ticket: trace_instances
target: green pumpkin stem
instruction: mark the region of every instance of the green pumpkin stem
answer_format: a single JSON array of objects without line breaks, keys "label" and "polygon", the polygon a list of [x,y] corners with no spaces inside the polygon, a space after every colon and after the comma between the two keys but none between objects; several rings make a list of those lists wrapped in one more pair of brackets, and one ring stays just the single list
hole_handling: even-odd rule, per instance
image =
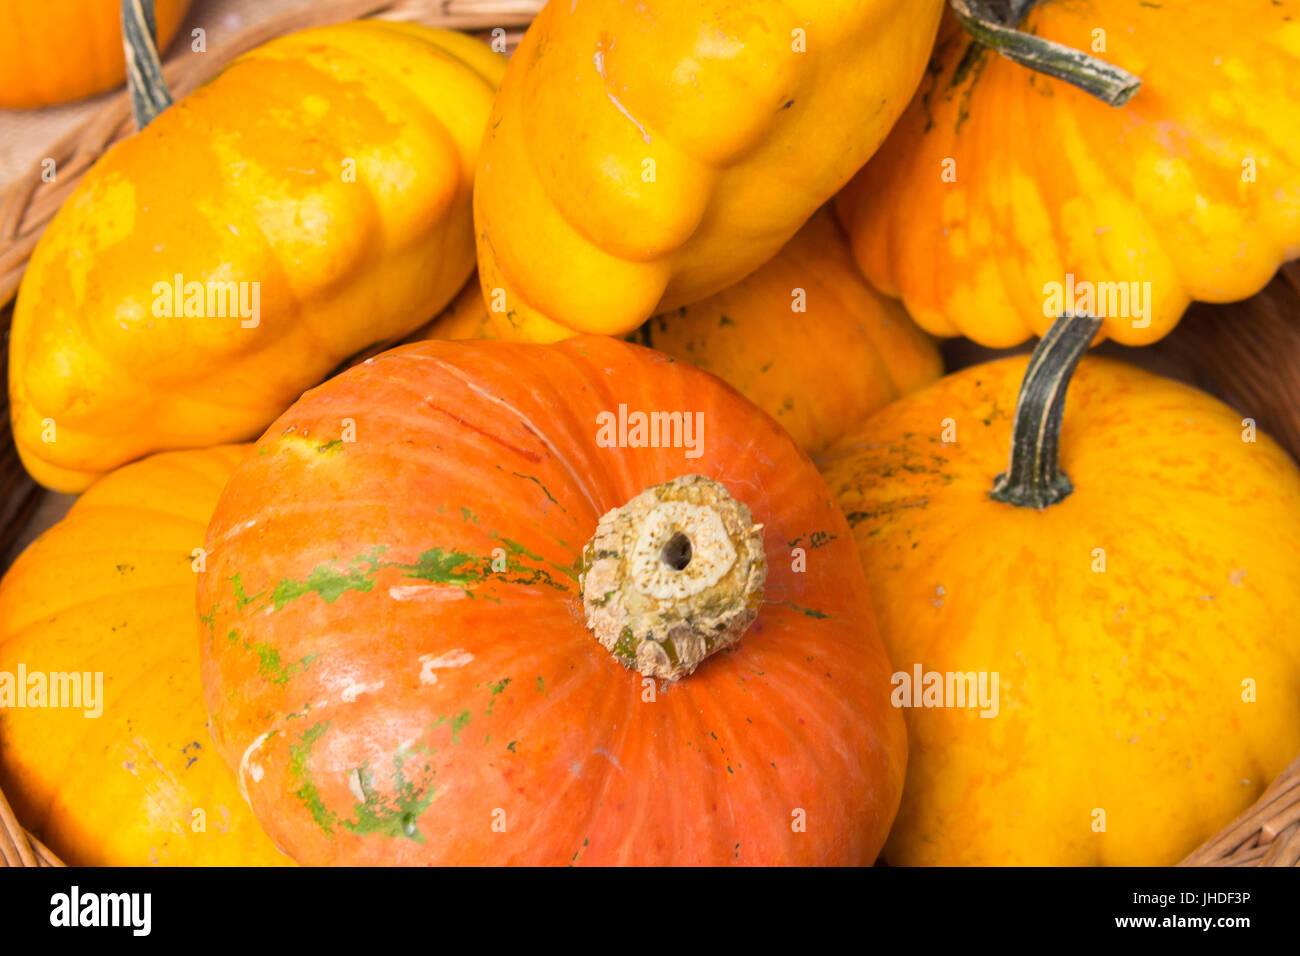
[{"label": "green pumpkin stem", "polygon": [[[950,7],[963,27],[975,40],[1020,64],[1078,87],[1111,106],[1123,106],[1136,94],[1141,84],[1140,78],[1122,69],[1076,49],[1017,30],[1003,22],[991,9],[988,0],[949,0]],[[1017,22],[1031,4],[1022,0],[1013,0],[1010,9],[1011,22]]]},{"label": "green pumpkin stem", "polygon": [[156,38],[155,5],[154,0],[121,0],[121,23],[127,74],[127,83],[137,129],[142,130],[160,113],[172,104],[173,100],[163,75]]},{"label": "green pumpkin stem", "polygon": [[995,479],[990,495],[995,500],[1018,506],[1041,510],[1062,500],[1073,491],[1073,485],[1059,466],[1059,440],[1067,391],[1073,372],[1102,324],[1101,320],[1086,314],[1065,313],[1056,320],[1034,350],[1021,385],[1013,421],[1012,444],[1008,469]]}]

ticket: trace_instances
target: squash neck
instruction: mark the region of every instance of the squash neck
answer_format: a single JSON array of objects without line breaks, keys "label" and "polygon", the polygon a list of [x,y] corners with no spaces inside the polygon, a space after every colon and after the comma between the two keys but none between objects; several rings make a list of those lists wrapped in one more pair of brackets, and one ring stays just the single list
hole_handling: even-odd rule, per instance
[{"label": "squash neck", "polygon": [[1020,389],[1013,421],[1010,460],[1006,471],[998,475],[989,494],[995,500],[1016,506],[1042,510],[1064,499],[1073,491],[1073,484],[1059,466],[1059,447],[1066,393],[1074,370],[1101,326],[1101,320],[1086,314],[1066,313],[1057,319],[1036,347],[1031,357]]}]

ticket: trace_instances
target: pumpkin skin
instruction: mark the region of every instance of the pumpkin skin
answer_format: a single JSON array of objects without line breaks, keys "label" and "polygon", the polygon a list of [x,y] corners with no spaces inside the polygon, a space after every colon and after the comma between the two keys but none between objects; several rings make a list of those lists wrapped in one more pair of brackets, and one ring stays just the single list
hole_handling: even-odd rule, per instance
[{"label": "pumpkin skin", "polygon": [[[275,840],[302,864],[677,864],[870,863],[892,820],[905,762],[904,725],[888,702],[888,670],[847,526],[810,462],[773,421],[715,378],[650,350],[605,337],[578,337],[557,345],[434,341],[392,349],[310,391],[274,424],[228,484],[209,528],[210,559],[199,588],[199,609],[212,626],[202,643],[204,683],[218,748],[246,783],[252,807]],[[762,524],[768,566],[765,604],[739,644],[643,702],[656,685],[623,668],[586,629],[574,574],[584,544],[602,515],[644,489],[689,472],[726,484]],[[701,457],[686,458],[686,449],[597,447],[596,415],[619,406],[699,411],[707,424]],[[277,655],[269,677],[248,644]],[[806,573],[793,571],[791,547],[806,547]],[[355,442],[339,440],[344,418],[355,423]],[[806,832],[793,832],[799,809],[807,816]],[[504,559],[497,574],[483,562]]]},{"label": "pumpkin skin", "polygon": [[[875,291],[861,279],[841,229],[828,209],[819,211],[773,259],[734,286],[704,300],[650,320],[642,330],[641,341],[723,378],[779,421],[806,452],[815,457],[874,412],[896,398],[939,378],[944,368],[935,343],[911,321],[901,305]],[[794,289],[803,289],[805,312],[792,312]]]},{"label": "pumpkin skin", "polygon": [[484,143],[474,190],[480,280],[488,301],[499,288],[521,322],[540,326],[530,338],[562,338],[573,331],[626,335],[651,316],[706,297],[738,281],[776,253],[818,207],[835,193],[879,145],[918,84],[939,20],[943,0],[840,2],[717,0],[644,4],[585,0],[547,5],[536,17],[509,64]]},{"label": "pumpkin skin", "polygon": [[[1060,458],[1074,493],[1040,512],[990,500],[989,487],[1007,463],[1011,413],[1027,359],[1021,355],[965,369],[881,410],[824,460],[821,468],[854,529],[887,649],[898,671],[1000,672],[1000,708],[993,720],[961,708],[907,708],[910,752],[904,799],[884,857],[905,865],[1172,865],[1248,807],[1300,748],[1300,474],[1271,439],[1243,442],[1241,416],[1203,393],[1115,361],[1084,357],[1067,392]],[[956,443],[941,442],[941,422],[954,420]],[[1256,681],[1257,703],[1243,702],[1245,679]],[[1105,810],[1105,832],[1093,832],[1094,809]],[[1095,571],[1098,548],[1104,549],[1105,572]]]},{"label": "pumpkin skin", "polygon": [[[213,81],[163,113],[142,132],[117,144],[90,170],[48,228],[34,251],[15,306],[10,359],[10,392],[16,443],[25,465],[38,482],[61,491],[81,491],[97,474],[153,451],[250,438],[345,359],[373,342],[393,340],[415,328],[454,296],[473,269],[470,187],[477,151],[502,59],[467,35],[405,24],[363,21],[293,33],[248,53]],[[259,316],[156,317],[176,302],[171,290],[179,273],[185,282],[242,281],[250,313],[253,282],[258,284]],[[355,160],[355,181],[345,181],[345,160]]]},{"label": "pumpkin skin", "polygon": [[[1044,332],[1058,313],[1045,308],[1047,283],[1151,282],[1149,317],[1108,316],[1102,333],[1122,343],[1137,346],[1158,340],[1175,325],[1191,300],[1224,302],[1247,298],[1265,285],[1281,263],[1300,254],[1300,151],[1294,135],[1300,98],[1300,4],[1293,0],[1253,0],[1231,3],[1042,0],[1031,8],[1020,29],[1089,50],[1096,30],[1105,30],[1106,50],[1096,55],[1140,75],[1143,86],[1125,108],[1111,108],[1063,82],[1039,76],[987,50],[962,69],[971,41],[960,28],[943,29],[929,73],[884,146],[841,194],[837,204],[862,270],[872,285],[902,300],[919,325],[940,336],[964,335],[990,347],[1012,346]],[[955,183],[943,180],[944,161],[955,160]],[[1246,159],[1254,159],[1254,182],[1244,181]],[[1076,308],[1101,314],[1098,304]]]},{"label": "pumpkin skin", "polygon": [[[84,98],[120,86],[126,77],[120,21],[121,0],[43,0],[38,4],[28,0],[0,0],[0,109],[20,109],[40,107]],[[155,17],[159,50],[165,49],[182,24],[191,0],[155,0]]]},{"label": "pumpkin skin", "polygon": [[[861,279],[842,231],[829,209],[820,210],[775,257],[737,284],[699,302],[651,319],[638,331],[636,340],[719,376],[779,421],[804,450],[814,457],[873,412],[899,396],[939,378],[944,366],[934,342],[912,322],[900,305],[873,290]],[[516,315],[487,311],[478,283],[472,281],[443,313],[408,339],[520,339],[536,326],[516,322]],[[805,312],[792,312],[793,290],[803,288]]]},{"label": "pumpkin skin", "polygon": [[[198,668],[197,626],[192,613],[197,576],[191,564],[221,487],[251,446],[223,446],[205,450],[167,453],[125,467],[97,483],[75,503],[67,516],[24,551],[0,583],[0,672],[15,676],[20,663],[31,673],[103,671],[102,715],[87,719],[82,709],[0,707],[0,778],[19,818],[69,864],[90,866],[193,865],[289,865],[289,861],[263,833],[210,742]],[[204,831],[194,831],[193,809],[205,810]]]}]

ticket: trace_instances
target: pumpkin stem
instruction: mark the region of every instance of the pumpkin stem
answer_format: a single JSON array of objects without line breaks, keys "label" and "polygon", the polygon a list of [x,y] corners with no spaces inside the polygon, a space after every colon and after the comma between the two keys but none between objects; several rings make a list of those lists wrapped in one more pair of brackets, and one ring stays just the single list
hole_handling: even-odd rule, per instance
[{"label": "pumpkin stem", "polygon": [[1021,387],[1014,416],[1009,468],[995,479],[990,497],[1009,504],[1041,510],[1064,499],[1073,491],[1073,485],[1059,466],[1059,440],[1067,389],[1073,372],[1102,324],[1101,320],[1087,314],[1065,313],[1056,320],[1032,353]]},{"label": "pumpkin stem", "polygon": [[[1142,80],[1129,72],[1083,52],[1012,28],[1002,21],[990,8],[988,0],[948,0],[953,12],[966,31],[978,42],[1031,69],[1056,78],[1080,88],[1111,106],[1123,106],[1137,93]],[[1016,23],[1031,4],[1022,0],[1013,0],[1010,6],[1011,22]]]},{"label": "pumpkin stem", "polygon": [[686,475],[646,489],[623,506],[605,513],[584,550],[579,579],[587,625],[600,643],[624,665],[644,675],[674,680],[690,674],[706,657],[736,643],[758,613],[767,570],[760,525],[755,525],[747,505],[734,499],[722,484],[700,475]]},{"label": "pumpkin stem", "polygon": [[137,129],[142,130],[160,113],[172,104],[173,100],[162,73],[156,38],[155,5],[154,0],[121,0],[121,24],[127,73],[127,83]]}]

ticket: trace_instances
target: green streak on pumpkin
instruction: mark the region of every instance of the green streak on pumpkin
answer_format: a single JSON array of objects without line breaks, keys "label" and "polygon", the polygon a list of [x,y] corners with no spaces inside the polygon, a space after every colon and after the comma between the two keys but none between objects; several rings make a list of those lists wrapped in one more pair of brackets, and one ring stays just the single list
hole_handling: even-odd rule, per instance
[{"label": "green streak on pumpkin", "polygon": [[398,564],[388,565],[403,570],[406,577],[446,584],[464,584],[482,580],[485,572],[483,566],[485,560],[469,553],[447,550],[440,547],[422,552],[413,565]]},{"label": "green streak on pumpkin", "polygon": [[429,726],[431,730],[445,723],[449,723],[451,731],[453,745],[459,745],[459,733],[471,722],[471,711],[465,710],[458,715],[448,720],[447,716],[441,715]]},{"label": "green streak on pumpkin", "polygon": [[777,606],[781,606],[788,607],[813,619],[828,619],[832,617],[830,614],[814,609],[803,607],[792,602],[765,602]]},{"label": "green streak on pumpkin", "polygon": [[[319,565],[302,581],[287,578],[280,581],[275,587],[271,600],[277,612],[287,604],[309,593],[317,593],[326,603],[333,603],[343,594],[349,591],[369,592],[374,588],[374,574],[382,565],[375,560],[377,555],[386,549],[382,545],[371,549],[351,561],[346,572],[328,564]],[[365,570],[361,565],[370,565]]]},{"label": "green streak on pumpkin", "polygon": [[241,610],[248,605],[252,603],[265,592],[261,591],[251,596],[246,596],[242,582],[241,575],[237,573],[229,579],[234,586],[236,605],[236,610]]},{"label": "green streak on pumpkin", "polygon": [[534,561],[539,561],[543,560],[541,556],[526,549],[522,544],[502,536],[494,532],[492,536],[494,540],[499,540],[504,544],[511,555],[523,555]]},{"label": "green streak on pumpkin", "polygon": [[[305,670],[320,655],[312,653],[306,656],[293,665],[286,666],[283,662],[278,650],[264,642],[250,647],[257,655],[259,659],[258,674],[270,682],[282,686],[288,683],[292,676]],[[232,630],[230,637],[234,637],[235,632]]]},{"label": "green streak on pumpkin", "polygon": [[413,781],[406,780],[403,773],[404,755],[398,753],[394,758],[394,795],[386,802],[373,788],[374,777],[365,766],[357,769],[358,779],[365,801],[354,806],[355,819],[343,823],[344,828],[359,836],[377,835],[391,838],[406,838],[422,844],[425,839],[417,826],[418,818],[428,806],[435,794],[433,787],[418,788]]},{"label": "green streak on pumpkin", "polygon": [[317,825],[328,835],[332,835],[337,816],[325,807],[318,788],[308,774],[308,764],[312,747],[328,729],[330,723],[318,723],[308,730],[301,736],[298,744],[291,744],[288,749],[289,755],[289,771],[291,778],[300,781],[300,786],[293,792],[309,811]]},{"label": "green streak on pumpkin", "polygon": [[317,453],[324,454],[336,454],[343,450],[343,442],[340,438],[320,444],[316,448]]},{"label": "green streak on pumpkin", "polygon": [[[551,502],[559,507],[559,503],[540,480],[534,476],[516,472],[512,472],[511,475],[536,483]],[[560,506],[562,512],[567,513],[566,509]]]}]

